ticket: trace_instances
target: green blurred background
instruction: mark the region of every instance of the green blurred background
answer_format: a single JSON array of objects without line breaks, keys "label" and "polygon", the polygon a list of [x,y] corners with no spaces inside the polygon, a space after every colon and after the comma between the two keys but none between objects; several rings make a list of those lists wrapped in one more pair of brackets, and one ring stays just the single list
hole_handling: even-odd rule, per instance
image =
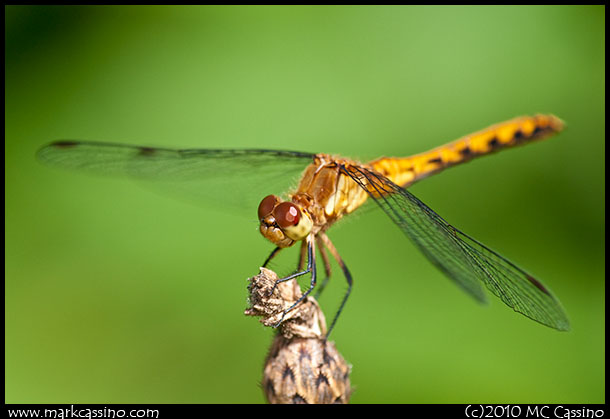
[{"label": "green blurred background", "polygon": [[[410,190],[453,224],[541,278],[561,300],[572,322],[572,332],[559,333],[520,316],[491,295],[489,307],[480,306],[434,269],[381,211],[366,212],[331,229],[330,235],[355,277],[354,291],[331,338],[352,366],[353,403],[384,402],[449,403],[605,403],[604,168],[605,11],[600,7],[7,7],[6,11],[5,180],[5,399],[7,403],[120,402],[147,403],[264,403],[259,381],[272,332],[242,314],[247,302],[246,278],[254,274],[273,246],[258,235],[254,208],[245,210],[250,219],[160,196],[126,179],[101,178],[57,170],[39,164],[33,156],[40,146],[60,137],[174,147],[259,147],[335,153],[364,160],[386,155],[407,155],[424,151],[468,133],[521,114],[554,113],[567,122],[566,132],[549,140],[481,159],[427,179]],[[337,271],[321,301],[328,318],[335,312],[346,284]],[[289,268],[296,258],[297,249],[285,252],[278,265]]]}]

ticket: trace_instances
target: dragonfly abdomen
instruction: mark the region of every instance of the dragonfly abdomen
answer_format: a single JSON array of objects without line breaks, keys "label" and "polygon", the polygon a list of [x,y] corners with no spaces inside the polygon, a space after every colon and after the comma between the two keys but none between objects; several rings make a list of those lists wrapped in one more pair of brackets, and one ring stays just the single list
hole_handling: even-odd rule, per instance
[{"label": "dragonfly abdomen", "polygon": [[441,170],[493,152],[546,138],[562,130],[563,126],[563,121],[553,115],[536,115],[519,117],[487,128],[426,152],[403,158],[382,158],[369,163],[374,169],[390,179],[395,183],[403,187],[407,187],[415,182]]}]

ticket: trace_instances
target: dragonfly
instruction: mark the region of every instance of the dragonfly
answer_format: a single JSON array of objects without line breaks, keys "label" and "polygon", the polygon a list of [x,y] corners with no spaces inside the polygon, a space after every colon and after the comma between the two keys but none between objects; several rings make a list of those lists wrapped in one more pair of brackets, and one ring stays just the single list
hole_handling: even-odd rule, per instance
[{"label": "dragonfly", "polygon": [[[552,114],[539,114],[531,116],[522,116],[493,125],[426,152],[406,157],[384,157],[365,163],[327,154],[265,149],[173,149],[98,142],[64,140],[56,141],[40,149],[37,155],[40,161],[53,166],[105,175],[126,176],[157,185],[164,185],[167,190],[214,202],[246,197],[260,199],[262,189],[298,180],[283,197],[271,193],[260,200],[257,212],[260,233],[276,246],[262,265],[266,267],[280,251],[300,243],[299,259],[295,273],[277,280],[276,284],[310,274],[309,286],[296,302],[284,310],[275,328],[282,323],[286,314],[294,309],[308,297],[317,285],[317,253],[324,263],[325,278],[318,289],[322,290],[331,274],[329,253],[336,260],[347,282],[347,289],[326,335],[330,334],[352,291],[353,276],[327,234],[331,226],[360,207],[367,201],[372,201],[406,234],[429,261],[468,294],[481,303],[487,301],[484,287],[515,311],[548,327],[563,331],[569,330],[569,321],[559,301],[543,283],[507,259],[453,226],[406,189],[416,182],[448,168],[488,154],[550,137],[563,129],[564,122]],[[221,192],[209,185],[221,185]]]}]

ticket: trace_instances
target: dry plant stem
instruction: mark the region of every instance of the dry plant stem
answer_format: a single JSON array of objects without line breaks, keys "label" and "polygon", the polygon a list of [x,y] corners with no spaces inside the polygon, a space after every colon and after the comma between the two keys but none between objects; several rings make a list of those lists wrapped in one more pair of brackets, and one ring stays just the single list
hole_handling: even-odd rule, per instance
[{"label": "dry plant stem", "polygon": [[[308,296],[303,302],[286,314],[273,341],[265,363],[262,385],[265,395],[270,403],[347,403],[351,394],[349,375],[351,367],[336,349],[334,344],[326,340],[326,323],[323,313],[314,298]],[[274,326],[281,318],[285,309],[291,306],[302,294],[296,279],[275,285],[278,278],[274,271],[261,267],[261,274],[249,279],[250,307],[245,311],[246,315],[261,317],[261,322],[266,326]]]}]

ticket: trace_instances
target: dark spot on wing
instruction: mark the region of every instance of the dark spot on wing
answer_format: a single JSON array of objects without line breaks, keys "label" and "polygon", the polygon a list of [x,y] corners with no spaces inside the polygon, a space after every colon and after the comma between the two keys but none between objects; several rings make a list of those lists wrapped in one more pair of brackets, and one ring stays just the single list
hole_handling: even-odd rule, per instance
[{"label": "dark spot on wing", "polygon": [[537,280],[531,276],[527,275],[529,276],[526,277],[528,281],[529,281],[541,291],[547,295],[551,296],[550,295],[549,291]]},{"label": "dark spot on wing", "polygon": [[137,153],[141,156],[150,156],[155,154],[156,152],[157,151],[153,148],[149,147],[140,147],[139,149],[139,153]]},{"label": "dark spot on wing", "polygon": [[433,158],[428,160],[428,163],[435,164],[440,164],[442,163],[442,159],[437,157],[438,158]]},{"label": "dark spot on wing", "polygon": [[78,145],[78,142],[69,140],[60,140],[62,141],[57,141],[51,144],[52,147],[61,148],[70,148],[74,147]]}]

